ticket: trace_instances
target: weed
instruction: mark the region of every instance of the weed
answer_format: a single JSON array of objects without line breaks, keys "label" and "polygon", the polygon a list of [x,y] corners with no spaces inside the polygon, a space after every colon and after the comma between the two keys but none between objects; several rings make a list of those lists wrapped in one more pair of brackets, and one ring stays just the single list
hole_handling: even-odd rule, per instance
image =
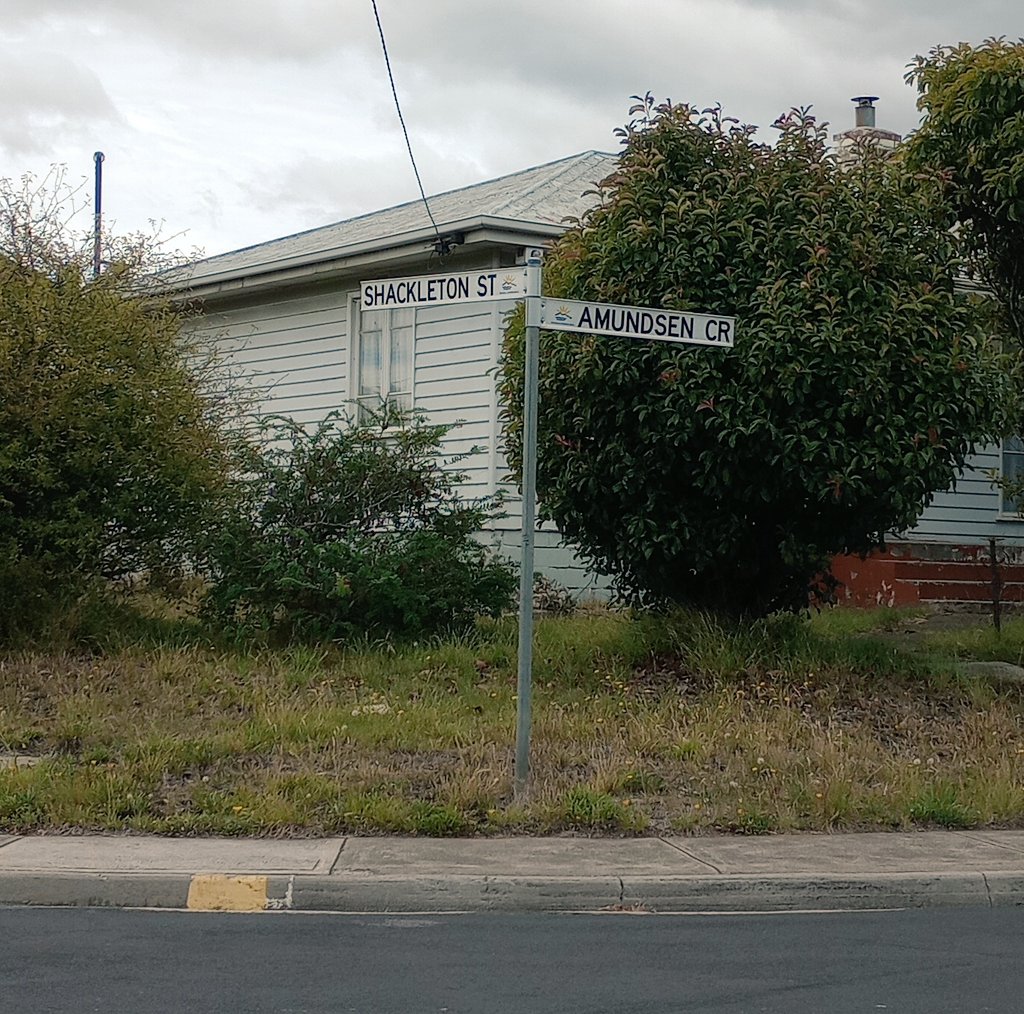
[{"label": "weed", "polygon": [[758,810],[747,810],[740,808],[729,824],[729,829],[735,832],[748,835],[758,835],[769,834],[779,829],[778,818],[772,814]]},{"label": "weed", "polygon": [[410,811],[411,825],[410,830],[416,833],[431,836],[454,836],[470,830],[472,826],[464,814],[453,806],[418,800],[412,804]]},{"label": "weed", "polygon": [[0,823],[14,830],[31,828],[45,818],[46,808],[43,795],[37,786],[7,774],[0,774]]},{"label": "weed", "polygon": [[634,793],[653,794],[663,791],[667,785],[664,777],[656,772],[638,770],[626,772],[620,783],[620,791],[628,793]]},{"label": "weed", "polygon": [[957,828],[968,828],[976,825],[978,821],[978,814],[973,808],[963,803],[956,788],[951,783],[936,783],[925,788],[911,800],[908,809],[908,816],[917,824],[933,824],[952,829]]},{"label": "weed", "polygon": [[667,750],[668,754],[672,759],[679,760],[685,760],[696,758],[700,752],[700,745],[693,740],[683,739],[669,745]]},{"label": "weed", "polygon": [[576,786],[567,793],[564,800],[564,820],[568,826],[582,829],[627,830],[637,829],[639,823],[635,811],[606,793],[598,792],[583,786]]}]

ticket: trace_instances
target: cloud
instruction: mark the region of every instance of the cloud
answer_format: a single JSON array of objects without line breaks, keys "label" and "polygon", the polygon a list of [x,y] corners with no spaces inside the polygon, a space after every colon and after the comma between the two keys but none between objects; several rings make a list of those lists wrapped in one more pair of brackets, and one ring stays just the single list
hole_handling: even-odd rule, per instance
[{"label": "cloud", "polygon": [[0,146],[16,157],[43,154],[50,150],[55,135],[85,137],[96,122],[118,122],[120,114],[95,73],[66,56],[52,52],[34,52],[30,55],[8,50],[0,50],[7,85],[3,116],[0,120]]},{"label": "cloud", "polygon": [[[107,152],[108,203],[127,225],[163,217],[173,230],[185,228],[212,250],[262,240],[413,199],[418,195],[397,121],[370,0],[4,0],[0,54],[5,60],[4,116],[0,119],[0,173],[16,175],[29,155],[91,169],[91,151],[100,146]],[[417,0],[378,0],[402,107],[428,194],[443,191],[591,148],[619,150],[612,130],[626,119],[630,95],[643,91],[704,106],[720,100],[728,114],[765,127],[791,106],[809,104],[838,131],[852,124],[851,95],[880,94],[879,125],[904,133],[916,126],[915,94],[902,80],[907,62],[938,44],[1020,32],[1019,0],[736,0]]]},{"label": "cloud", "polygon": [[[349,156],[343,159],[309,156],[281,165],[277,172],[257,180],[241,183],[240,188],[249,199],[254,210],[267,214],[290,213],[297,223],[296,228],[313,227],[375,211],[387,206],[417,199],[419,194],[408,158],[379,159]],[[451,187],[478,182],[482,175],[481,167],[470,159],[450,158],[425,146],[418,161],[428,193],[436,189],[428,185],[429,179],[442,179]]]},{"label": "cloud", "polygon": [[32,30],[43,19],[57,28],[82,27],[89,30],[163,41],[164,45],[185,53],[205,53],[223,58],[303,60],[337,51],[353,18],[351,7],[332,0],[177,0],[95,0],[87,5],[79,0],[5,0],[5,26],[8,31]]}]

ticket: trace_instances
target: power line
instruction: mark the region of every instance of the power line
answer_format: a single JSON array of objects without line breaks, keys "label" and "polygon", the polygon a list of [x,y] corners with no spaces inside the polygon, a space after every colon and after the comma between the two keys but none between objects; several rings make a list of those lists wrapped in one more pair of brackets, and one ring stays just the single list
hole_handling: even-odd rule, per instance
[{"label": "power line", "polygon": [[386,67],[398,117],[403,133],[408,153],[423,202],[429,219],[437,237],[436,249],[438,253],[443,255],[448,253],[451,245],[450,240],[442,238],[429,206],[418,168],[415,161],[408,132],[401,109],[392,71],[384,33],[380,18],[376,0],[371,0],[381,43]]}]

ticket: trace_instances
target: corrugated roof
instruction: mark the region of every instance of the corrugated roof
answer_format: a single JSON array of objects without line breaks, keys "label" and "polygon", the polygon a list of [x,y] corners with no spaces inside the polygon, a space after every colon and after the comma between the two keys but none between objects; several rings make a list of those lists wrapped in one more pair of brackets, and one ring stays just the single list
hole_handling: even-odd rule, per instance
[{"label": "corrugated roof", "polygon": [[[431,210],[439,227],[480,216],[488,216],[517,223],[563,224],[567,217],[578,217],[594,203],[594,196],[583,194],[612,172],[618,157],[607,152],[589,151],[481,183],[428,197]],[[347,248],[431,227],[422,200],[417,200],[202,260],[195,265],[191,275],[193,283],[214,275],[245,273],[245,269],[266,270],[282,262],[298,263],[336,251],[342,256]]]}]

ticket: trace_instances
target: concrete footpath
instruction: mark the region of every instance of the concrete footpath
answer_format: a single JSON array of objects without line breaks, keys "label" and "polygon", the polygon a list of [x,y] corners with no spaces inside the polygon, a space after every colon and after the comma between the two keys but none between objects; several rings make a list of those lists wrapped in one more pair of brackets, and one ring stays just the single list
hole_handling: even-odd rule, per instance
[{"label": "concrete footpath", "polygon": [[658,912],[877,909],[938,906],[1024,905],[1024,831],[935,832],[687,838],[493,838],[451,839],[360,837],[321,839],[199,839],[132,836],[0,836],[0,905],[59,905],[176,908],[212,911],[440,912],[453,911],[579,911]]}]

